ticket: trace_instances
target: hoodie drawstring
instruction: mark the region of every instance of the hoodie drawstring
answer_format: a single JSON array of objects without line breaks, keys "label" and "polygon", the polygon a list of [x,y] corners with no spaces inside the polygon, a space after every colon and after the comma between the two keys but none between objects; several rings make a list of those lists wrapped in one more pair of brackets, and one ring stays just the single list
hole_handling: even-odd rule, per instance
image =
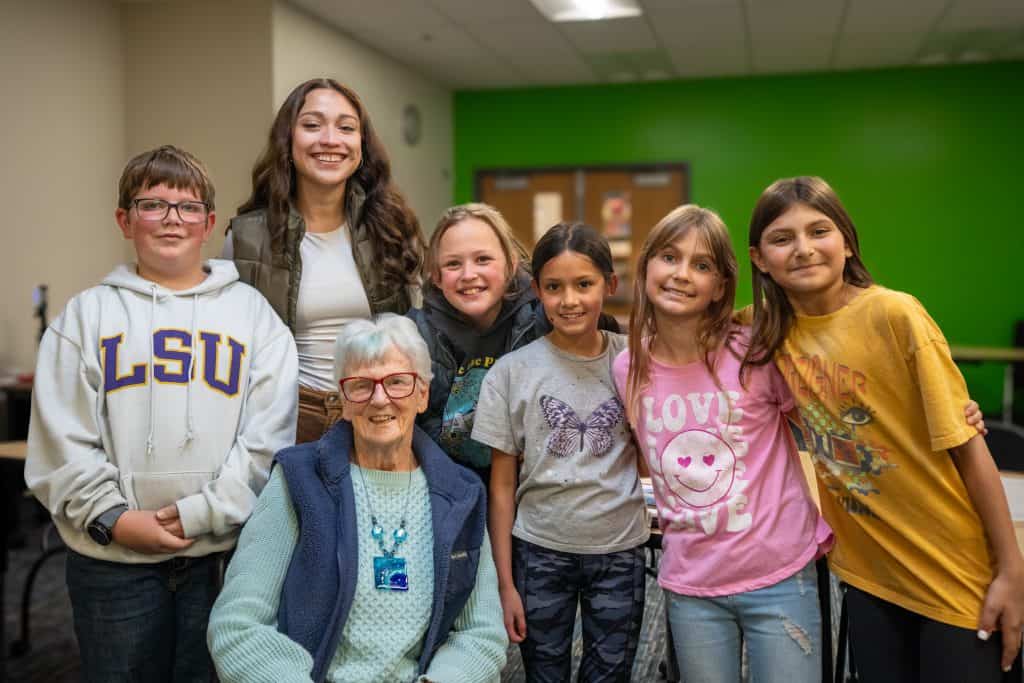
[{"label": "hoodie drawstring", "polygon": [[193,294],[190,331],[190,340],[191,352],[189,358],[187,377],[186,414],[186,431],[184,441],[181,448],[183,450],[188,447],[194,437],[194,428],[192,416],[192,398],[193,370],[196,356],[198,350],[196,346],[196,315],[198,304],[198,294]]},{"label": "hoodie drawstring", "polygon": [[[149,347],[149,409],[149,422],[148,433],[146,441],[146,458],[152,457],[155,423],[155,393],[154,368],[155,364],[154,357],[154,344],[151,338],[148,345]],[[151,295],[151,301],[149,327],[150,331],[154,329],[155,317],[157,301],[157,287],[155,284],[150,287]]]}]

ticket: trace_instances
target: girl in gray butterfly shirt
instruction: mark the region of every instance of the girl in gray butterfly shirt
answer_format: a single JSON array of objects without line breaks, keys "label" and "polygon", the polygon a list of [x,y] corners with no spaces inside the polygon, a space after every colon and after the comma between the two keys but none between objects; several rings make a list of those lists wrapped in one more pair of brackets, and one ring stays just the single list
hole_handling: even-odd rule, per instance
[{"label": "girl in gray butterfly shirt", "polygon": [[483,380],[472,439],[493,449],[488,521],[506,627],[511,641],[519,643],[528,681],[562,681],[570,679],[572,632],[578,603],[581,609],[583,640],[580,680],[628,680],[634,659],[644,605],[644,545],[651,529],[639,480],[637,455],[612,376],[612,360],[626,345],[626,337],[599,330],[598,322],[605,296],[614,293],[617,283],[608,242],[589,226],[558,223],[537,242],[532,259],[533,283],[553,330],[545,336],[498,360]]}]

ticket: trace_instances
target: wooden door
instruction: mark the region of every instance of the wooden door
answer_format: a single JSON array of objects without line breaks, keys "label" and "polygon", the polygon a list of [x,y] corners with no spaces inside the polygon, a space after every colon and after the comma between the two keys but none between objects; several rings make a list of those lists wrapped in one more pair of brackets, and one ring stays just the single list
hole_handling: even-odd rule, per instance
[{"label": "wooden door", "polygon": [[[489,173],[481,175],[479,185],[480,200],[497,208],[509,223],[515,235],[529,253],[542,233],[557,222],[577,220],[576,195],[576,174],[570,170],[526,173]],[[559,216],[552,215],[556,203],[560,205]]]},{"label": "wooden door", "polygon": [[619,284],[617,293],[608,299],[606,310],[621,319],[628,318],[633,299],[635,259],[651,229],[669,212],[684,202],[686,195],[685,179],[682,170],[648,170],[634,171],[628,170],[587,170],[585,176],[582,220],[602,232],[609,241]]},{"label": "wooden door", "polygon": [[608,299],[606,310],[624,322],[628,317],[633,299],[634,260],[650,230],[665,214],[688,200],[688,168],[682,164],[557,169],[482,171],[477,174],[477,199],[495,206],[507,219],[514,233],[527,250],[531,251],[538,238],[550,226],[560,221],[582,221],[596,228],[608,238],[620,284],[616,295]]}]

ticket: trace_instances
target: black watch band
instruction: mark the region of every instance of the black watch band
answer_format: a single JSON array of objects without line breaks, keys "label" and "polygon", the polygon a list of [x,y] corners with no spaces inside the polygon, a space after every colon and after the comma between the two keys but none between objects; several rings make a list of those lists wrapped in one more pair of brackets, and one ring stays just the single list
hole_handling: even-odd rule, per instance
[{"label": "black watch band", "polygon": [[120,505],[103,512],[88,525],[87,531],[92,540],[103,546],[109,545],[113,539],[113,528],[119,518],[128,508],[126,505]]}]

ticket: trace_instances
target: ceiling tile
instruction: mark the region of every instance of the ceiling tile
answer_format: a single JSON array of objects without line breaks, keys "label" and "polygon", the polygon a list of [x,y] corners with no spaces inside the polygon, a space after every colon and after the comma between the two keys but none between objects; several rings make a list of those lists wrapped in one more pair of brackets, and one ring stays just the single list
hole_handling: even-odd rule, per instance
[{"label": "ceiling tile", "polygon": [[792,35],[813,33],[820,34],[837,30],[842,12],[844,0],[775,0],[768,2],[761,0],[745,0],[751,33],[765,39],[773,33]]},{"label": "ceiling tile", "polygon": [[478,41],[498,54],[506,55],[524,52],[542,55],[552,55],[556,61],[560,61],[564,55],[576,55],[576,51],[556,29],[549,23],[536,24],[531,22],[511,21],[502,24],[499,31],[493,27],[465,26],[465,30]]},{"label": "ceiling tile", "polygon": [[493,58],[481,57],[480,59],[468,61],[461,60],[454,63],[444,64],[432,63],[429,67],[442,77],[444,82],[454,87],[478,89],[522,86],[527,84],[527,79],[524,74],[510,69],[503,63]]},{"label": "ceiling tile", "polygon": [[766,73],[819,70],[827,68],[843,9],[844,0],[820,0],[813,2],[802,0],[777,0],[771,3],[748,0],[746,4],[751,38],[752,64],[755,73]]},{"label": "ceiling tile", "polygon": [[768,38],[755,36],[753,42],[753,72],[763,74],[789,72],[814,71],[827,69],[832,50],[833,33],[812,34],[804,33],[788,36],[778,35]]},{"label": "ceiling tile", "polygon": [[460,59],[470,60],[479,59],[483,55],[491,55],[489,51],[474,38],[459,28],[449,25],[430,28],[413,27],[377,26],[363,30],[360,34],[360,39],[401,60],[414,63],[443,59],[449,60]]},{"label": "ceiling tile", "polygon": [[751,72],[745,53],[726,46],[709,44],[699,49],[688,50],[677,50],[670,53],[670,58],[677,75],[682,78],[747,75]]},{"label": "ceiling tile", "polygon": [[531,21],[537,24],[545,24],[549,23],[528,0],[484,1],[486,0],[428,0],[436,9],[458,23],[467,26],[489,25],[501,22],[512,21],[522,22]]},{"label": "ceiling tile", "polygon": [[737,2],[708,1],[701,3],[689,2],[682,4],[676,3],[669,9],[648,8],[648,16],[661,44],[668,53],[678,76],[685,77],[744,74],[748,72],[746,36],[741,11]]},{"label": "ceiling tile", "polygon": [[1024,1],[1018,0],[957,0],[943,18],[939,29],[945,31],[971,30],[978,29],[1005,29],[1009,27],[1024,28]]},{"label": "ceiling tile", "polygon": [[989,61],[1003,55],[1007,47],[1012,45],[1023,36],[1021,30],[1010,28],[1005,29],[994,28],[954,31],[937,31],[931,34],[919,49],[919,58],[927,63],[939,63],[965,61]]},{"label": "ceiling tile", "polygon": [[913,62],[921,41],[921,34],[913,31],[884,31],[876,30],[869,32],[858,32],[844,31],[832,66],[841,69],[871,68],[895,64],[908,64]]},{"label": "ceiling tile", "polygon": [[675,45],[697,41],[704,43],[715,41],[736,45],[742,48],[745,41],[745,32],[741,10],[737,3],[728,2],[710,6],[676,6],[670,9],[652,9],[648,11],[648,16],[658,38],[666,49],[672,49]]},{"label": "ceiling tile", "polygon": [[656,10],[668,10],[684,8],[691,8],[701,11],[705,8],[713,8],[737,4],[737,0],[639,0],[640,5],[646,14],[650,15]]},{"label": "ceiling tile", "polygon": [[883,33],[902,33],[914,41],[920,43],[942,13],[949,0],[914,0],[910,1],[878,0],[851,0],[848,5],[846,15],[843,21],[843,32],[852,34]]},{"label": "ceiling tile", "polygon": [[641,50],[648,50],[656,47],[656,40],[644,16],[602,21],[568,22],[558,24],[559,29],[571,42],[576,48],[585,53],[598,53]]},{"label": "ceiling tile", "polygon": [[374,0],[370,2],[359,0],[290,0],[297,6],[327,20],[336,27],[358,40],[363,30],[371,29],[378,33],[390,27],[400,33],[408,34],[450,25],[450,21],[442,14],[419,0]]},{"label": "ceiling tile", "polygon": [[600,81],[591,68],[587,65],[555,64],[536,66],[516,64],[526,76],[528,85],[566,85],[595,83]]},{"label": "ceiling tile", "polygon": [[1024,0],[677,0],[640,0],[644,16],[601,22],[550,23],[526,0],[287,0],[357,40],[442,83],[471,88],[580,83],[649,77],[694,77],[894,66],[931,59],[944,63],[978,59],[1020,59],[1024,54]]}]

